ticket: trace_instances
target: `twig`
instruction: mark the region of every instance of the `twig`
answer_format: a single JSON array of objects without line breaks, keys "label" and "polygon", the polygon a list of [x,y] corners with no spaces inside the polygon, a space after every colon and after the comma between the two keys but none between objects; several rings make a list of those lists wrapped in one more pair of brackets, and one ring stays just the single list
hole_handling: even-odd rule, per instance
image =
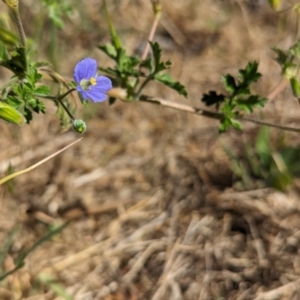
[{"label": "twig", "polygon": [[1,185],[9,180],[13,179],[13,178],[28,172],[32,170],[49,160],[67,149],[72,146],[76,143],[83,139],[81,138],[79,138],[79,139],[75,141],[63,148],[42,160],[31,166],[27,168],[17,172],[11,174],[5,177],[0,180],[0,185]]},{"label": "twig", "polygon": [[145,47],[144,51],[142,55],[141,60],[145,60],[148,54],[150,48],[149,41],[152,41],[158,24],[161,14],[161,6],[159,2],[154,0],[152,2],[153,7],[153,11],[155,16],[150,32],[148,37],[148,41]]},{"label": "twig", "polygon": [[146,249],[137,260],[128,273],[123,278],[126,284],[130,284],[134,279],[138,273],[144,266],[146,262],[153,253],[157,251],[162,250],[165,248],[166,244],[166,242],[160,241],[156,241],[148,246]]},{"label": "twig", "polygon": [[[159,105],[177,110],[186,112],[207,117],[213,119],[221,120],[223,118],[223,114],[222,113],[214,112],[191,106],[188,105],[171,102],[164,99],[142,95],[139,99],[139,101]],[[247,117],[241,116],[236,116],[236,119],[243,121],[254,123],[256,124],[270,127],[286,131],[296,132],[299,133],[300,131],[300,127],[295,127],[277,124],[272,123],[264,121],[253,119]]]},{"label": "twig", "polygon": [[287,86],[288,82],[284,77],[275,88],[269,93],[267,97],[270,101],[274,99],[283,89]]},{"label": "twig", "polygon": [[268,259],[267,258],[266,251],[262,240],[260,237],[260,235],[254,219],[251,215],[245,215],[244,217],[245,219],[248,223],[252,237],[254,241],[254,246],[257,252],[259,264],[260,267],[264,267],[264,268],[268,267],[269,263]]},{"label": "twig", "polygon": [[293,293],[294,293],[299,290],[300,282],[300,280],[296,280],[298,281],[291,282],[285,285],[272,290],[267,292],[259,293],[257,297],[253,300],[263,300],[280,299],[284,296],[286,296],[285,300],[286,299],[292,299]]}]

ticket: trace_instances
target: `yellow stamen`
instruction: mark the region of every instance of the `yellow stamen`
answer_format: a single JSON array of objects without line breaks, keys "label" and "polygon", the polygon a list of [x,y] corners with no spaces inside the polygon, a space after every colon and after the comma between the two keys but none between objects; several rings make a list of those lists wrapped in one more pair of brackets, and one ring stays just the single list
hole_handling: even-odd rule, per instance
[{"label": "yellow stamen", "polygon": [[91,78],[90,80],[90,84],[94,86],[97,84],[95,83],[97,83],[95,78]]}]

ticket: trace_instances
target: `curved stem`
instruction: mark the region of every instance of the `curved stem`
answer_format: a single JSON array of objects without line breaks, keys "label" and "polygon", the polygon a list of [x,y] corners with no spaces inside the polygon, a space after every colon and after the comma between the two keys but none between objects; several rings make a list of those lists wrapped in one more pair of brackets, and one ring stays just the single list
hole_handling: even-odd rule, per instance
[{"label": "curved stem", "polygon": [[72,88],[65,93],[61,95],[55,96],[48,96],[44,95],[34,94],[34,96],[38,97],[52,100],[59,103],[63,108],[66,112],[72,121],[76,120],[75,119],[71,112],[69,110],[63,102],[62,99],[66,97],[66,96],[77,89],[74,88]]},{"label": "curved stem", "polygon": [[152,74],[150,74],[144,81],[141,85],[137,92],[135,97],[137,98],[135,99],[139,99],[141,96],[141,94],[143,90],[146,86],[153,78]]}]

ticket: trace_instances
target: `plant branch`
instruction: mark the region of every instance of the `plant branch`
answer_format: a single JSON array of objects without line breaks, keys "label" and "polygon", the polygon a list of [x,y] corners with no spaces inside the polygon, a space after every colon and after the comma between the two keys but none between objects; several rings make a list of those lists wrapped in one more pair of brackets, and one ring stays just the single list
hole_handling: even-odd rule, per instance
[{"label": "plant branch", "polygon": [[69,110],[63,102],[62,99],[66,97],[66,96],[77,89],[73,88],[72,88],[62,95],[54,96],[48,96],[36,94],[33,94],[37,97],[53,100],[54,102],[58,102],[63,108],[66,112],[72,121],[76,120],[75,119],[71,112]]},{"label": "plant branch", "polygon": [[[223,118],[223,114],[218,112],[214,112],[191,106],[188,105],[171,102],[164,99],[142,95],[139,99],[139,101],[159,105],[177,110],[186,112],[206,117],[213,119],[220,120]],[[258,120],[245,117],[241,115],[235,118],[239,120],[254,123],[260,125],[271,127],[282,130],[287,131],[295,132],[300,133],[300,127],[295,127],[282,125]]]},{"label": "plant branch", "polygon": [[18,30],[20,38],[21,44],[25,49],[26,45],[26,38],[22,22],[19,11],[19,5],[16,5],[16,7],[11,7],[15,20]]},{"label": "plant branch", "polygon": [[148,38],[147,42],[148,41],[146,45],[143,53],[141,59],[142,61],[146,59],[147,56],[150,48],[149,41],[152,41],[158,24],[161,16],[161,11],[162,9],[160,4],[159,1],[155,1],[153,0],[152,3],[154,15],[155,16]]}]

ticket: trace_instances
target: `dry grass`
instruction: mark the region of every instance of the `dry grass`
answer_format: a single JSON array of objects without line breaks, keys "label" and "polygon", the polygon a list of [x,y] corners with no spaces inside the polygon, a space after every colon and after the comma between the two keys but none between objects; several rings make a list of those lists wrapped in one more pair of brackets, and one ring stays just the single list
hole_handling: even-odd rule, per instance
[{"label": "dry grass", "polygon": [[[240,148],[244,139],[251,139],[256,130],[247,126],[243,134],[230,131],[224,135],[217,135],[217,122],[141,103],[126,104],[118,103],[111,107],[106,104],[95,106],[89,111],[88,130],[82,142],[41,167],[14,181],[14,190],[10,194],[7,187],[0,187],[0,240],[3,245],[11,228],[17,225],[22,227],[3,266],[7,271],[14,267],[13,257],[45,233],[49,225],[70,220],[70,225],[59,235],[39,248],[28,257],[24,267],[0,285],[0,299],[48,300],[59,299],[44,276],[51,274],[75,300],[170,299],[175,300],[234,299],[243,300],[300,299],[300,262],[299,257],[300,231],[298,194],[291,191],[285,194],[269,189],[263,189],[240,192],[233,190],[234,177],[222,145]],[[235,72],[249,60],[260,60],[260,70],[265,76],[255,89],[266,96],[280,80],[279,68],[273,61],[270,46],[288,47],[292,42],[293,20],[285,15],[277,15],[264,3],[253,8],[254,1],[178,1],[163,1],[164,13],[156,37],[165,47],[164,55],[174,61],[173,75],[186,85],[190,94],[189,104],[200,105],[201,94],[211,89],[220,89],[220,73]],[[74,132],[59,133],[59,125],[50,106],[48,116],[38,116],[31,125],[20,128],[1,123],[0,168],[2,177],[10,162],[16,170],[30,165],[76,139]],[[78,12],[71,18],[62,37],[67,41],[60,46],[66,59],[61,59],[60,70],[69,77],[76,61],[86,55],[91,55],[106,63],[99,51],[92,49],[97,43],[108,39],[102,16],[97,13],[102,1],[92,1],[86,6],[85,15],[89,22],[81,28],[82,17]],[[114,19],[126,46],[133,51],[140,51],[151,25],[151,6],[147,0],[123,1],[110,3]],[[298,108],[288,91],[284,91],[280,96],[267,105],[265,114],[269,119],[285,121],[298,114]],[[167,89],[152,85],[147,92],[170,100],[185,101]],[[24,10],[28,11],[32,1],[24,1]],[[290,138],[297,140],[298,136],[290,134]]]}]

